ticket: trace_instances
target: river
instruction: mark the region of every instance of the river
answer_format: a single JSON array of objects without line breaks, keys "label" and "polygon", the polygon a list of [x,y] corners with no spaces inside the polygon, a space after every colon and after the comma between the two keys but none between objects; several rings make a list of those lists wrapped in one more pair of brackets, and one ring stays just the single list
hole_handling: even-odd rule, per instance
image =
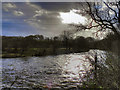
[{"label": "river", "polygon": [[[65,89],[74,88],[78,86],[82,85],[82,81],[85,80],[86,71],[89,71],[93,68],[89,60],[90,59],[94,59],[93,56],[95,55],[95,50],[90,50],[89,52],[77,53],[67,54],[54,56],[36,57],[32,57],[14,58],[6,58],[2,59],[2,86],[6,88],[6,87],[9,88],[50,88],[61,89],[61,88]],[[99,51],[100,53],[104,53],[106,52],[100,51]],[[97,53],[98,51],[96,49]],[[104,55],[106,54],[102,54]],[[88,60],[88,56],[89,58]]]}]

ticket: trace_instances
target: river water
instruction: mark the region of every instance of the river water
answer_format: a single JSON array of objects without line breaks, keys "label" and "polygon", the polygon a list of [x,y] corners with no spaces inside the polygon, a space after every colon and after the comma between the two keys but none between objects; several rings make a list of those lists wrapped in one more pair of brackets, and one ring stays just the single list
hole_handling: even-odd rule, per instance
[{"label": "river water", "polygon": [[[81,85],[83,80],[85,80],[86,71],[90,71],[93,67],[90,62],[90,59],[93,59],[94,62],[94,57],[93,57],[95,54],[94,50],[90,50],[89,52],[80,53],[66,54],[54,56],[36,57],[32,57],[14,58],[6,58],[2,59],[2,80],[2,85],[3,87],[12,88],[49,88],[62,89],[60,88],[67,89],[68,89],[72,87],[76,87]],[[103,51],[99,51],[99,52],[104,53]],[[89,57],[89,59],[87,58]]]}]

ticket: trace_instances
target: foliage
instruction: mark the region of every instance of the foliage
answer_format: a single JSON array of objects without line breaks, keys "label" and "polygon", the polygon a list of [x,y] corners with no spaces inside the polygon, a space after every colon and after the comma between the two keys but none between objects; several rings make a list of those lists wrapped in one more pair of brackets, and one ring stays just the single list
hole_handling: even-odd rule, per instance
[{"label": "foliage", "polygon": [[[94,40],[93,38],[92,38],[88,39],[90,38],[79,37],[75,39],[69,38],[63,35],[63,37],[58,37],[56,36],[50,39],[50,38],[45,37],[41,35],[29,35],[31,36],[21,37],[12,37],[2,36],[2,44],[3,48],[2,46],[3,57],[10,57],[15,56],[13,57],[26,56],[36,56],[53,55],[67,53],[76,52],[87,51],[92,47],[88,47],[93,45],[90,44],[93,44]],[[91,41],[89,40],[91,39]]]},{"label": "foliage", "polygon": [[[113,90],[113,89],[117,90],[115,89],[119,90],[120,88],[120,80],[119,82],[120,74],[120,59],[119,55],[113,54],[115,53],[107,52],[106,54],[106,58],[102,58],[102,59],[103,60],[98,63],[97,64],[97,71],[94,71],[94,70],[89,73],[87,77],[87,81],[84,81],[83,84],[84,87],[95,88],[101,88],[107,90]],[[97,78],[94,77],[92,79],[91,76],[94,76],[94,72],[98,73],[97,74]],[[90,63],[94,66],[95,63]],[[105,62],[104,64],[103,62],[104,60]]]}]

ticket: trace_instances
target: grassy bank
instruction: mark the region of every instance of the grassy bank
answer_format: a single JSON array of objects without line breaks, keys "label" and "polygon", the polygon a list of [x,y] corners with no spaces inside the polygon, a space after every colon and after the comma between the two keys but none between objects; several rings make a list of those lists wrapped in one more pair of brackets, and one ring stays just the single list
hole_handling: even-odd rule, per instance
[{"label": "grassy bank", "polygon": [[74,50],[71,48],[68,49],[64,48],[55,48],[57,49],[49,48],[24,48],[26,49],[18,48],[5,48],[5,50],[3,50],[2,55],[1,54],[2,58],[14,58],[19,57],[34,56],[41,56],[54,55],[65,54],[69,53],[78,52],[86,51],[87,50],[82,50],[80,51]]}]

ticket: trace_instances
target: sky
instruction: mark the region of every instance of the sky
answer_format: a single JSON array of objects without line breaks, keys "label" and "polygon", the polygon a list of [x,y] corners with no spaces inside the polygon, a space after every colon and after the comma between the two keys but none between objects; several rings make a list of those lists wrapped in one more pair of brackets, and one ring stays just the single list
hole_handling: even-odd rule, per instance
[{"label": "sky", "polygon": [[[62,32],[66,30],[75,31],[76,29],[76,28],[69,25],[70,24],[79,24],[86,25],[86,24],[88,21],[88,17],[86,16],[82,13],[78,14],[77,12],[82,12],[81,5],[84,5],[84,3],[82,2],[78,4],[79,3],[72,3],[74,2],[69,3],[69,2],[64,3],[60,2],[35,2],[37,3],[29,2],[4,2],[2,5],[2,35],[5,36],[25,36],[38,34],[43,35],[49,37],[57,36],[61,34]],[[86,31],[88,32],[83,32],[79,33],[79,35],[90,36],[92,35],[92,31]]]}]

